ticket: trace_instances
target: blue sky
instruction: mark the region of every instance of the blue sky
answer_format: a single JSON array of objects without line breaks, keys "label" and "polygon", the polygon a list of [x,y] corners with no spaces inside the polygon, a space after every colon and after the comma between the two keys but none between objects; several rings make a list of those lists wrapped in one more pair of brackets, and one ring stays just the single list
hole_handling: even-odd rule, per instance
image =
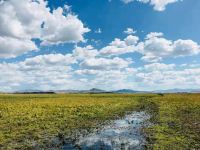
[{"label": "blue sky", "polygon": [[124,88],[129,88],[137,90],[152,90],[176,88],[198,88],[200,84],[200,30],[199,26],[200,22],[199,16],[200,12],[200,1],[192,0],[173,1],[167,0],[149,0],[140,2],[133,0],[97,0],[93,1],[89,0],[61,0],[57,1],[49,0],[28,1],[24,0],[17,2],[17,0],[11,0],[9,1],[0,1],[0,91],[31,90],[29,89],[46,90],[83,89],[87,89],[95,87],[110,90]]}]

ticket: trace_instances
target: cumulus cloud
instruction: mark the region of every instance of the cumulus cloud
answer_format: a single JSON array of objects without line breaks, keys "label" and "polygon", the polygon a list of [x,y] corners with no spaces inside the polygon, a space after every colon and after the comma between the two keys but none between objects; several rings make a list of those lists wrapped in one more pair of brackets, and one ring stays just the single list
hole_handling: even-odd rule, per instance
[{"label": "cumulus cloud", "polygon": [[160,57],[154,56],[150,54],[143,56],[141,58],[142,61],[147,62],[153,62],[151,63],[155,62],[158,62],[162,60],[162,58]]},{"label": "cumulus cloud", "polygon": [[196,54],[200,53],[200,45],[199,45],[195,42],[191,40],[184,40],[180,39],[175,41],[174,42],[173,47],[174,51],[174,55],[177,56],[193,55],[198,55]]},{"label": "cumulus cloud", "polygon": [[99,53],[98,50],[94,49],[91,45],[89,45],[85,47],[78,47],[77,45],[73,51],[73,54],[76,58],[80,60],[92,58],[96,57]]},{"label": "cumulus cloud", "polygon": [[76,70],[75,73],[79,75],[95,75],[99,73],[99,71],[98,70],[90,69],[83,69],[81,70]]},{"label": "cumulus cloud", "polygon": [[159,11],[164,11],[165,10],[167,5],[173,3],[180,1],[182,0],[120,0],[126,4],[130,3],[134,1],[140,2],[143,3],[148,3],[154,7],[154,10]]},{"label": "cumulus cloud", "polygon": [[103,58],[96,58],[86,59],[85,61],[81,62],[80,66],[84,68],[93,69],[100,70],[117,69],[124,68],[128,67],[132,62],[133,64],[132,60],[127,60],[117,57],[111,59]]},{"label": "cumulus cloud", "polygon": [[44,23],[44,25],[42,29],[42,35],[41,39],[43,40],[42,45],[56,44],[65,43],[75,43],[81,41],[83,42],[84,41],[83,34],[88,32],[91,31],[87,28],[84,28],[84,26],[82,22],[75,16],[71,14],[66,15],[68,16],[63,16],[63,9],[61,8],[57,8],[59,9],[54,10],[52,16],[51,14]]},{"label": "cumulus cloud", "polygon": [[[67,6],[63,8],[59,7],[51,12],[49,7],[47,5],[47,1],[41,0],[36,1],[28,0],[21,0],[20,2],[15,0],[11,0],[7,1],[1,1],[0,6],[0,34],[1,40],[12,39],[6,42],[11,44],[0,45],[0,57],[4,57],[5,51],[7,52],[6,57],[11,57],[20,55],[23,52],[27,52],[37,48],[32,39],[37,39],[41,40],[43,45],[64,43],[71,42],[78,42],[84,40],[83,34],[89,32],[89,29],[84,27],[83,23],[78,19],[78,17],[70,12]],[[24,44],[19,44],[24,42],[28,42],[28,46]],[[16,45],[16,53],[14,49],[13,49]],[[19,52],[20,45],[22,50]],[[12,49],[9,45],[13,45]]]},{"label": "cumulus cloud", "polygon": [[155,62],[160,60],[163,58],[168,57],[172,57],[174,58],[179,57],[196,55],[200,53],[200,45],[197,43],[189,39],[190,40],[185,40],[179,39],[174,41],[170,40],[164,38],[162,33],[151,33],[147,35],[145,40],[140,44],[144,45],[142,47],[138,52],[144,55],[142,58],[142,60],[151,62]]},{"label": "cumulus cloud", "polygon": [[105,55],[119,55],[121,54],[133,52],[137,50],[138,49],[137,45],[139,38],[136,36],[131,35],[127,36],[124,40],[121,40],[117,38],[109,44],[110,45],[103,48],[100,50],[100,54]]},{"label": "cumulus cloud", "polygon": [[[174,41],[166,39],[162,33],[153,32],[148,34],[142,41],[137,36],[129,35],[122,40],[117,38],[101,49],[97,49],[90,45],[83,47],[79,46],[75,46],[71,53],[65,54],[49,54],[39,55],[15,62],[9,63],[0,63],[0,68],[1,72],[0,77],[0,89],[2,91],[9,91],[29,89],[49,90],[78,89],[87,89],[95,87],[108,90],[112,89],[129,88],[140,90],[154,90],[163,88],[189,88],[191,87],[196,88],[200,86],[200,71],[198,62],[194,65],[182,65],[161,63],[162,59],[169,57],[174,58],[179,57],[183,57],[192,55],[196,55],[200,53],[200,46],[195,42],[189,39],[187,40],[179,39]],[[141,53],[141,59],[148,62],[141,66],[134,67],[133,60],[126,55],[121,55],[128,53]],[[25,50],[19,48],[18,53],[26,53],[26,45],[24,45]],[[15,49],[10,45],[6,45],[10,47],[10,51]],[[35,48],[31,41],[29,46]],[[2,40],[1,46],[7,42]],[[2,57],[6,57],[6,51],[5,53]],[[13,38],[21,40],[19,37]],[[13,52],[16,56],[18,55]],[[26,44],[29,42],[23,43]]]},{"label": "cumulus cloud", "polygon": [[0,69],[1,71],[0,78],[4,80],[0,80],[0,90],[3,91],[27,90],[32,89],[43,90],[76,89],[87,89],[95,87],[111,90],[109,89],[131,88],[141,90],[148,90],[165,89],[173,87],[176,88],[198,88],[200,85],[200,71],[199,66],[195,66],[191,67],[190,66],[184,67],[173,64],[155,63],[149,64],[135,68],[129,65],[132,62],[130,61],[119,58],[108,59],[106,58],[93,58],[89,61],[83,60],[85,61],[80,62],[77,69],[73,68],[74,63],[78,63],[73,56],[74,55],[69,54],[65,55],[61,54],[50,54],[46,55],[42,55],[26,59],[22,61],[14,63],[0,63]]},{"label": "cumulus cloud", "polygon": [[170,57],[173,58],[189,56],[198,55],[200,52],[200,45],[194,41],[193,42],[190,38],[185,40],[181,39],[175,40],[175,41],[164,38],[164,37],[163,33],[153,32],[148,34],[147,34],[144,40],[139,41],[139,37],[131,35],[129,35],[125,38],[122,40],[117,38],[113,41],[107,46],[104,47],[99,50],[99,54],[103,56],[114,56],[128,53],[132,53],[137,52],[143,55],[140,59],[147,62],[156,62],[160,61],[164,58]]},{"label": "cumulus cloud", "polygon": [[6,37],[1,37],[0,35],[0,58],[4,58],[15,57],[22,54],[26,53],[33,50],[38,50],[37,45],[36,47],[35,43],[30,40],[25,39],[21,39],[21,40],[16,38]]},{"label": "cumulus cloud", "polygon": [[144,65],[144,67],[143,67],[145,71],[160,71],[173,70],[174,69],[176,65],[175,64],[171,64],[157,63],[154,63],[150,64]]},{"label": "cumulus cloud", "polygon": [[[2,72],[0,75],[1,80],[0,81],[0,90],[3,91],[28,90],[32,89],[43,90],[75,89],[88,88],[96,87],[97,83],[102,83],[98,85],[103,86],[108,88],[113,82],[118,83],[115,85],[113,83],[113,87],[124,82],[128,73],[132,73],[134,70],[130,68],[126,68],[133,62],[129,59],[124,59],[116,57],[112,59],[102,58],[92,58],[84,60],[76,61],[78,59],[72,54],[65,54],[67,55],[59,54],[48,54],[46,55],[41,55],[33,57],[27,58],[25,60],[14,63],[0,63],[0,68]],[[77,69],[71,67],[78,62]],[[87,77],[91,75],[95,76],[91,79]]]},{"label": "cumulus cloud", "polygon": [[162,89],[171,89],[171,87],[176,88],[198,88],[199,84],[200,84],[199,80],[200,70],[199,68],[189,68],[180,70],[176,68],[172,69],[170,67],[170,69],[159,71],[160,70],[156,70],[145,72],[140,72],[136,74],[136,79],[142,84],[151,88],[154,90],[157,89],[161,89],[162,86]]},{"label": "cumulus cloud", "polygon": [[21,63],[22,70],[25,66],[26,69],[26,67],[30,67],[31,68],[36,66],[39,67],[43,66],[48,67],[54,66],[58,64],[61,65],[65,66],[71,64],[76,63],[76,59],[70,54],[62,55],[64,54],[48,54],[44,55],[40,55],[30,58],[26,58],[24,62],[23,60],[23,63]]},{"label": "cumulus cloud", "polygon": [[0,80],[0,84],[1,90],[9,91],[20,90],[28,90],[33,89],[44,90],[55,89],[70,88],[69,84],[70,85],[75,84],[76,80],[72,78],[72,69],[71,64],[77,63],[74,57],[73,58],[71,54],[62,55],[64,54],[48,54],[46,55],[41,55],[29,58],[27,58],[23,61],[18,62],[14,63],[0,63],[0,69],[1,71],[0,78],[4,80]]},{"label": "cumulus cloud", "polygon": [[163,36],[163,33],[159,32],[152,32],[146,35],[146,39],[150,39],[155,37],[159,37]]},{"label": "cumulus cloud", "polygon": [[87,77],[88,80],[87,85],[89,87],[94,87],[111,90],[116,90],[122,88],[134,88],[136,84],[137,83],[129,82],[128,81],[128,77],[134,78],[135,73],[136,75],[137,69],[131,68],[118,68],[118,69],[100,70],[87,69],[77,70],[76,73],[82,77]]}]

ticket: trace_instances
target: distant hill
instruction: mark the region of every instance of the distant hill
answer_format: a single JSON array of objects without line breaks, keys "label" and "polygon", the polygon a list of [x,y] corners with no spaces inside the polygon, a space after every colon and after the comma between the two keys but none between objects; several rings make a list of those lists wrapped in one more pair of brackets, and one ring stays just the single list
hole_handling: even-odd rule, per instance
[{"label": "distant hill", "polygon": [[121,90],[113,91],[115,93],[138,93],[139,91],[132,90],[130,89],[119,89]]},{"label": "distant hill", "polygon": [[87,92],[92,93],[105,93],[106,91],[100,89],[94,88],[91,89]]},{"label": "distant hill", "polygon": [[107,93],[107,91],[95,88],[93,88],[89,90],[64,90],[54,91],[57,93]]}]

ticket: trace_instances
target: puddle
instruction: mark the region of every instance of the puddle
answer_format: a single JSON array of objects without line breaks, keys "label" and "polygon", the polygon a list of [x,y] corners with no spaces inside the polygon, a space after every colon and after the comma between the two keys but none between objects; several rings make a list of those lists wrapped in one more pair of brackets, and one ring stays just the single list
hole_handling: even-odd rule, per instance
[{"label": "puddle", "polygon": [[141,132],[141,128],[146,126],[148,124],[144,122],[150,117],[146,113],[142,112],[132,112],[134,113],[125,116],[124,118],[112,121],[110,125],[106,126],[101,130],[97,133],[92,133],[85,137],[82,137],[73,144],[71,143],[64,145],[63,150],[130,150],[134,149],[135,150],[139,150],[144,149],[144,146],[146,142],[144,137]]}]

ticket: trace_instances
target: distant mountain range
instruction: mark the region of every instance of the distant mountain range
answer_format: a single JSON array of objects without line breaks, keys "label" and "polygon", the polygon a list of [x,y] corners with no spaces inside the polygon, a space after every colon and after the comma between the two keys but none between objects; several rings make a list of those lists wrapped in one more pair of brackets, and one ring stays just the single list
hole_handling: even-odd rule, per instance
[{"label": "distant mountain range", "polygon": [[123,89],[112,91],[108,91],[100,89],[94,88],[93,88],[89,90],[55,90],[47,91],[33,90],[29,90],[13,92],[14,93],[26,93],[28,94],[37,93],[35,94],[40,93],[51,93],[49,94],[58,93],[92,93],[90,94],[95,93],[122,93],[126,94],[137,93],[200,93],[200,89],[172,89],[164,90],[148,91],[138,91],[130,89]]},{"label": "distant mountain range", "polygon": [[136,91],[129,89],[122,89],[114,91],[108,91],[100,89],[94,88],[93,88],[89,90],[72,90],[58,91],[54,91],[57,93],[137,93],[141,91]]},{"label": "distant mountain range", "polygon": [[162,90],[154,91],[154,93],[200,93],[200,89],[170,89],[166,90]]},{"label": "distant mountain range", "polygon": [[89,90],[67,90],[55,91],[55,93],[112,93],[109,91],[107,91],[95,88],[93,88]]}]

